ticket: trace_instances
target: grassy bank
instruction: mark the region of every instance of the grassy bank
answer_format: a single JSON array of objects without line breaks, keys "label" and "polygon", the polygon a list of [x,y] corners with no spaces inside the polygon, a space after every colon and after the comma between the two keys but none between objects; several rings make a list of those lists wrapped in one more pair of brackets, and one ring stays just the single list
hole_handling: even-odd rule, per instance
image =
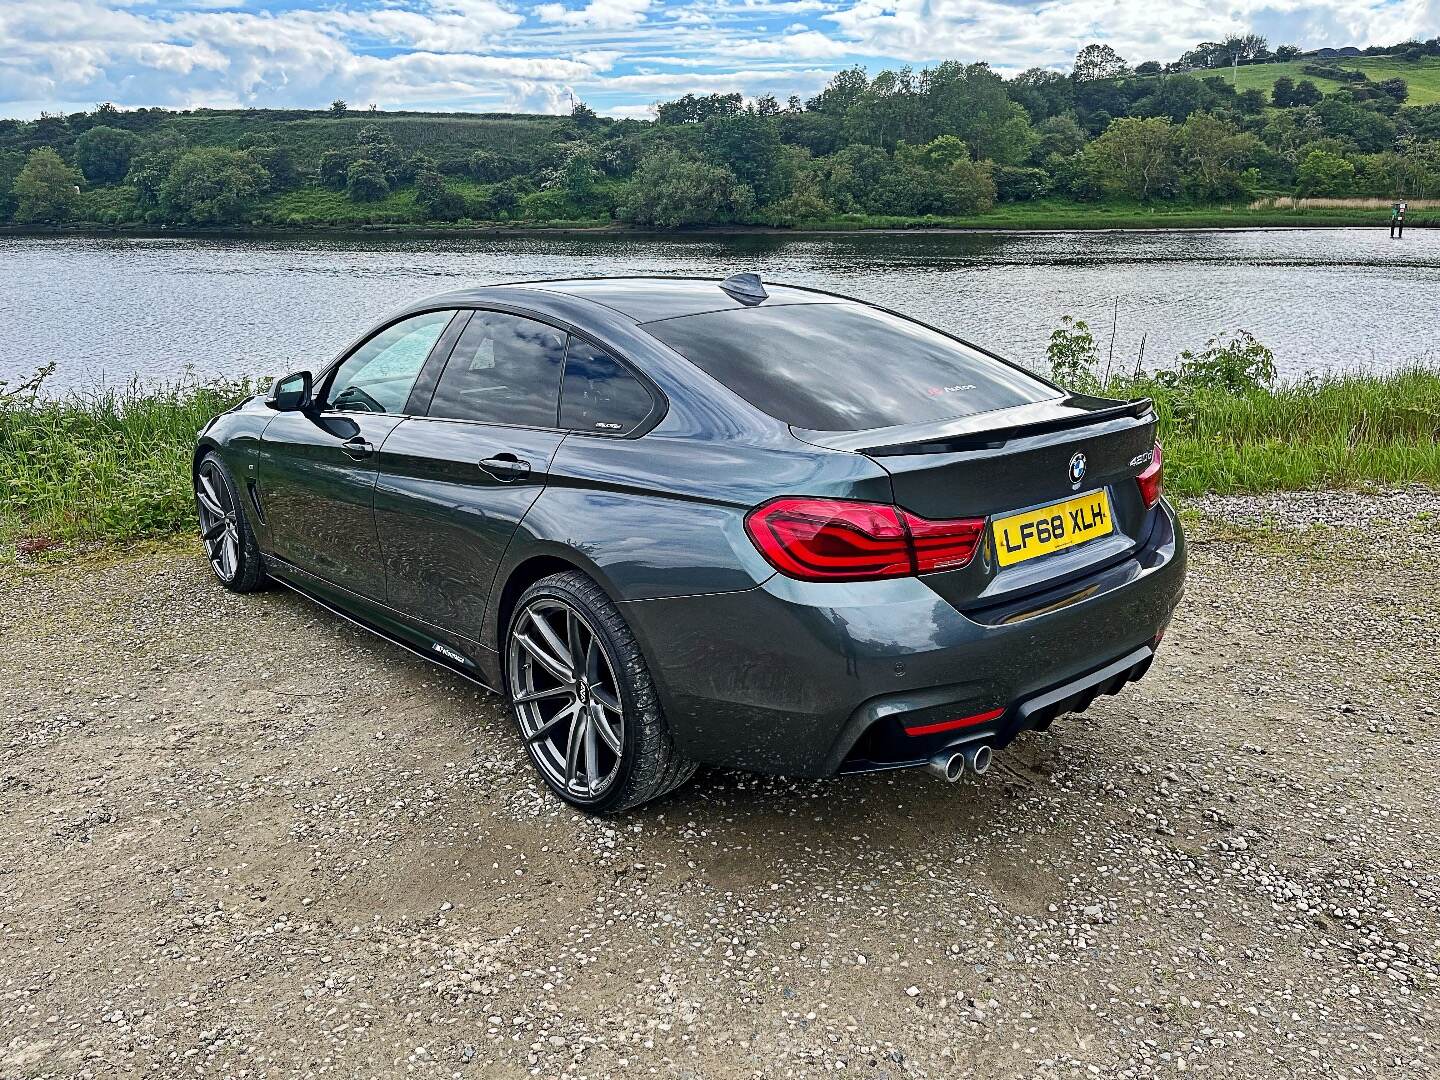
[{"label": "grassy bank", "polygon": [[73,542],[124,541],[164,535],[188,526],[194,514],[189,475],[191,453],[198,430],[206,421],[252,392],[253,387],[244,382],[216,382],[143,389],[135,385],[50,401],[37,396],[32,386],[0,393],[0,552],[38,551]]},{"label": "grassy bank", "polygon": [[[763,232],[783,234],[945,230],[1045,231],[1366,227],[1388,230],[1389,202],[1377,201],[1375,206],[1347,205],[1270,205],[1270,199],[1258,199],[1255,205],[1099,204],[1054,200],[1001,204],[984,213],[959,216],[841,215],[779,227],[736,224],[670,230],[662,235]],[[340,193],[313,188],[276,197],[250,225],[167,228],[164,233],[282,234],[319,231],[383,231],[422,235],[457,235],[502,232],[507,235],[570,229],[655,235],[657,231],[626,226],[605,218],[573,218],[521,215],[506,221],[423,222],[417,215],[413,189],[402,189],[376,203],[356,204]],[[153,234],[157,227],[138,222],[105,224],[104,213],[111,206],[98,198],[86,203],[93,214],[64,226],[0,226],[0,233],[47,234],[72,231]],[[1440,227],[1440,209],[1413,203],[1406,221],[1410,228]],[[538,215],[545,211],[544,203],[529,195]],[[455,185],[469,192],[475,185]]]},{"label": "grassy bank", "polygon": [[[1251,207],[1247,205],[1198,207],[1157,204],[1151,206],[1087,204],[1056,201],[1050,202],[1000,204],[984,214],[965,216],[894,217],[878,215],[844,215],[826,220],[801,222],[797,230],[834,231],[888,229],[986,229],[1009,230],[1188,229],[1299,228],[1364,226],[1388,229],[1388,204],[1380,210],[1363,207]],[[1408,227],[1440,227],[1440,211],[1423,209],[1407,214]]]},{"label": "grassy bank", "polygon": [[[196,432],[209,417],[239,400],[253,388],[239,382],[146,389],[135,387],[51,401],[23,391],[0,396],[0,552],[38,554],[49,550],[72,551],[94,542],[126,542],[192,528],[194,511],[189,486],[190,455]],[[1387,376],[1354,375],[1237,391],[1170,387],[1148,379],[1112,385],[1114,393],[1153,395],[1159,407],[1169,492],[1178,495],[1421,483],[1440,488],[1440,372],[1415,370]]]}]

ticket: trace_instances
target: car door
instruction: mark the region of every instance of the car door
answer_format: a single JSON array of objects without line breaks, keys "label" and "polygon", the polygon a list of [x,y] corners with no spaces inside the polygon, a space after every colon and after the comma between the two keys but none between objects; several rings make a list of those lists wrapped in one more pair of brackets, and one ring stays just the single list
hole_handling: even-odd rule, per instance
[{"label": "car door", "polygon": [[481,643],[486,604],[501,558],[519,521],[534,503],[546,483],[550,462],[563,437],[557,423],[559,390],[567,332],[540,321],[502,312],[475,310],[441,370],[424,417],[416,417],[395,430],[381,450],[375,506],[377,530],[385,558],[388,604],[410,618],[470,643]]},{"label": "car door", "polygon": [[271,551],[286,561],[348,591],[375,600],[383,600],[385,575],[372,512],[379,450],[405,418],[408,403],[427,358],[437,349],[457,314],[453,309],[416,314],[388,325],[357,346],[318,383],[313,408],[277,414],[263,432],[257,463],[257,503],[263,511]]}]

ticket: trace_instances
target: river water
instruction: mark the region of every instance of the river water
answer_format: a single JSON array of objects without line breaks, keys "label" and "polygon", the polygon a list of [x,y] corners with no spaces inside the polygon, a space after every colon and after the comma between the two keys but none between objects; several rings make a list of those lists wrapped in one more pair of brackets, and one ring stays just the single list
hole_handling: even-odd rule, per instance
[{"label": "river water", "polygon": [[1360,369],[1384,371],[1408,364],[1440,362],[1440,230],[1414,230],[1400,242],[1377,230],[804,236],[422,238],[378,235],[263,238],[0,237],[0,380],[15,381],[51,360],[58,364],[50,391],[195,376],[265,374],[321,364],[365,325],[412,298],[469,284],[556,276],[647,273],[721,276],[744,268],[769,279],[833,289],[922,318],[1031,366],[1043,366],[1047,336],[1065,314],[1085,319],[1116,368],[1134,368],[1143,340],[1145,367],[1162,366],[1220,332],[1247,329],[1275,351],[1282,375]]}]

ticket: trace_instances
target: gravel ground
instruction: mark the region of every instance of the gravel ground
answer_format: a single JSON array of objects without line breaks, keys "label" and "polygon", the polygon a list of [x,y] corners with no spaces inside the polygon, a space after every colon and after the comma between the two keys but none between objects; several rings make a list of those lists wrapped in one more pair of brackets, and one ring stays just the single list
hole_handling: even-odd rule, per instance
[{"label": "gravel ground", "polygon": [[1013,745],[984,780],[950,787],[916,772],[810,783],[711,772],[671,799],[618,820],[588,820],[543,794],[497,701],[281,591],[241,599],[222,592],[190,549],[0,577],[0,1076],[793,1077],[839,1072],[866,1077],[1440,1075],[1440,849],[1436,714],[1440,701],[1440,497],[1413,491],[1387,498],[1309,495],[1201,501],[1193,506],[1189,597],[1143,683]]}]

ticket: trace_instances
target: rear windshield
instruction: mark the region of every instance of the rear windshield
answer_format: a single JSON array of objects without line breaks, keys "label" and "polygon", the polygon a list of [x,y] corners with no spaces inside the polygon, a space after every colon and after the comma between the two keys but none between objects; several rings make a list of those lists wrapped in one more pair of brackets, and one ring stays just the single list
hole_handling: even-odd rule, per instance
[{"label": "rear windshield", "polygon": [[790,425],[811,430],[854,431],[959,417],[1054,398],[1058,393],[1044,382],[920,325],[867,307],[845,304],[816,304],[719,311],[645,324],[645,329],[755,406]]}]

